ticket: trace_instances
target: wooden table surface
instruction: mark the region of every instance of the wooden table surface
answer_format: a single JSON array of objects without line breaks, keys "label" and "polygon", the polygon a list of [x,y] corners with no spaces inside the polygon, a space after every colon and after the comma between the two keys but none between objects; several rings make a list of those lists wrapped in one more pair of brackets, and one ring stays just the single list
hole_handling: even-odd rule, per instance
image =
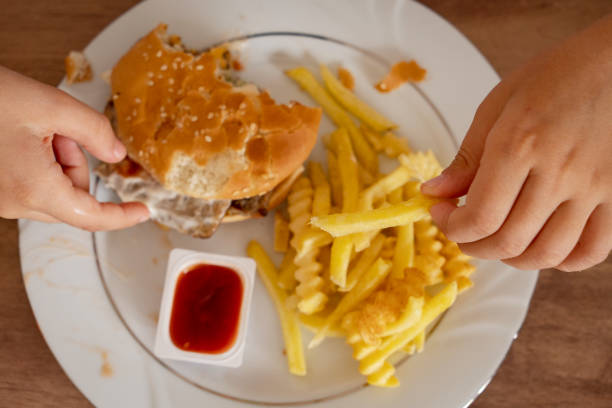
[{"label": "wooden table surface", "polygon": [[[525,323],[504,362],[489,386],[472,406],[477,407],[612,407],[612,257],[607,262],[584,272],[568,274],[552,270],[542,271]],[[612,0],[423,0],[425,4],[451,22],[477,46],[502,77],[537,53],[612,11]],[[68,379],[48,349],[36,325],[25,292],[20,270],[16,221],[0,220],[0,340],[0,407],[85,407],[91,405]],[[99,31],[136,2],[132,0],[58,1],[3,1],[0,17],[0,64],[49,84],[57,84],[63,76],[63,59],[69,50],[83,48]]]}]

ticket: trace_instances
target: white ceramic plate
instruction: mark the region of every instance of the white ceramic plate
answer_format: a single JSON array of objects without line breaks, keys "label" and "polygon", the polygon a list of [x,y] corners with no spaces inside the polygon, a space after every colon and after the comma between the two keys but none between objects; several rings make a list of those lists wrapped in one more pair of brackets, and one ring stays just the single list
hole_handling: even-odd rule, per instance
[{"label": "white ceramic plate", "polygon": [[[178,247],[243,256],[248,239],[257,238],[267,247],[271,247],[272,224],[270,218],[222,226],[212,239],[197,240],[172,232],[164,232],[150,222],[124,231],[92,234],[63,225],[51,225],[21,220],[20,243],[23,273],[30,302],[45,339],[69,377],[94,405],[109,407],[190,406],[231,407],[250,405],[315,405],[319,407],[463,407],[468,405],[488,383],[505,355],[524,318],[538,273],[514,271],[500,263],[478,262],[474,288],[459,298],[427,341],[425,352],[397,365],[401,387],[390,390],[365,387],[349,348],[339,340],[328,340],[317,349],[307,351],[308,375],[302,378],[288,375],[279,325],[273,306],[260,282],[255,288],[243,367],[237,369],[210,367],[156,359],[152,351],[167,254],[171,248]],[[109,69],[134,42],[161,21],[170,24],[170,32],[181,35],[188,45],[202,48],[230,39],[249,35],[241,44],[241,59],[246,68],[242,76],[269,90],[277,101],[297,100],[307,104],[313,104],[281,71],[299,64],[316,68],[316,62],[345,66],[356,76],[356,92],[400,124],[400,132],[418,149],[431,148],[446,165],[451,159],[480,101],[499,79],[475,48],[446,22],[421,5],[407,1],[270,1],[226,0],[222,2],[185,0],[178,2],[149,1],[136,6],[105,29],[85,50],[97,74]],[[392,94],[380,95],[371,86],[384,75],[392,62],[415,57],[428,71],[428,79],[417,87],[405,86]],[[109,87],[97,77],[92,83],[59,87],[101,111],[109,96]],[[114,199],[114,195],[94,182],[93,193],[100,199]],[[320,131],[329,132],[333,125],[324,118]],[[322,159],[322,148],[319,143],[311,157]]]}]

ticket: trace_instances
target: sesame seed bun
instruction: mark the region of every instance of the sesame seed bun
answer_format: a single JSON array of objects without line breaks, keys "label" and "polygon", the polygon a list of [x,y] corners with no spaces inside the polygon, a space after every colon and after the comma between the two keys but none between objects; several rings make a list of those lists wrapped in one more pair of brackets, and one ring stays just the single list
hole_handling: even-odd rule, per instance
[{"label": "sesame seed bun", "polygon": [[140,165],[165,188],[196,198],[209,199],[241,199],[267,193],[292,175],[306,159],[314,146],[321,115],[321,109],[306,107],[298,103],[279,105],[265,92],[250,84],[234,86],[223,77],[228,71],[225,48],[218,48],[199,54],[186,52],[176,36],[168,37],[165,24],[161,24],[136,43],[119,61],[112,71],[111,83],[118,136],[127,147],[129,157]]}]

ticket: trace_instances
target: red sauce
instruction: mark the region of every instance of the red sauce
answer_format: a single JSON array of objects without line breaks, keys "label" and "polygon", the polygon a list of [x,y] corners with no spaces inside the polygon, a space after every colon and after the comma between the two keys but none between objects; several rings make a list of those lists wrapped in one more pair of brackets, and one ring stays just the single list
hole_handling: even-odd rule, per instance
[{"label": "red sauce", "polygon": [[170,321],[170,336],[174,344],[181,350],[211,354],[220,354],[230,349],[236,340],[240,318],[240,313],[243,295],[243,286],[240,276],[232,269],[218,265],[198,264],[180,274],[176,286]]}]

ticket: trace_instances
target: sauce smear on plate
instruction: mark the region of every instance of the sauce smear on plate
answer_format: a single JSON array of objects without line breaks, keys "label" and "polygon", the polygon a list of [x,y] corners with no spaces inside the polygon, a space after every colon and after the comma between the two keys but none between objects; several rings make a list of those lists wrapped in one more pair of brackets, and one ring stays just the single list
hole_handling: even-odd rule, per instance
[{"label": "sauce smear on plate", "polygon": [[223,266],[198,263],[179,275],[175,291],[170,321],[170,336],[174,344],[179,348],[186,351],[214,354],[220,354],[230,349],[236,340],[238,331],[243,293],[243,284],[239,275],[232,269]]}]

